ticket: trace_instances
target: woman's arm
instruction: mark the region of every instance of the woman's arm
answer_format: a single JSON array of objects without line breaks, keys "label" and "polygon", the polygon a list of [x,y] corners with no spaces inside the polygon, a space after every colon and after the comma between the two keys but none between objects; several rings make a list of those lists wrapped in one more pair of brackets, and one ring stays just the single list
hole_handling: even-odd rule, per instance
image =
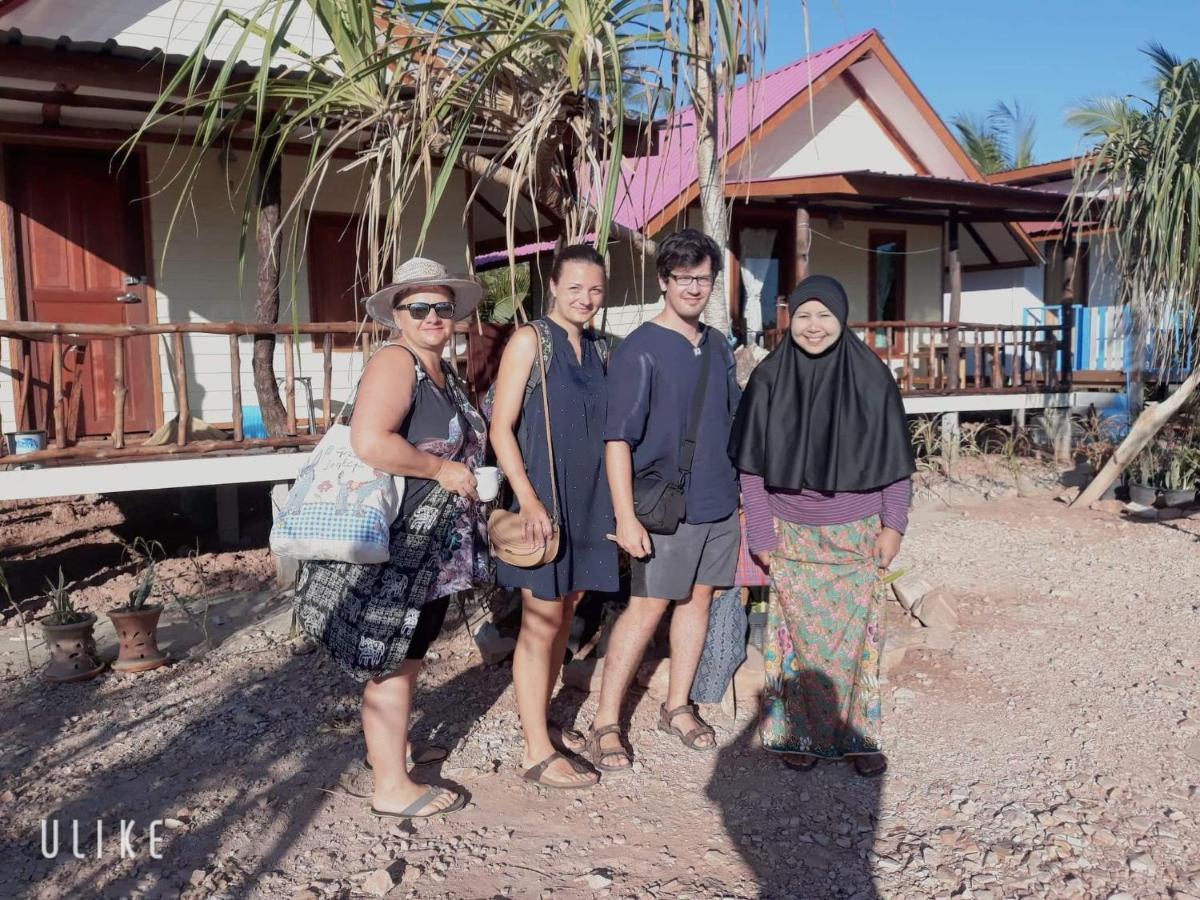
[{"label": "woman's arm", "polygon": [[552,534],[552,526],[544,504],[538,496],[528,476],[515,430],[523,410],[526,385],[541,349],[539,337],[533,328],[519,328],[509,341],[502,356],[497,377],[492,418],[489,430],[489,438],[498,463],[512,487],[522,518],[525,522],[526,537],[533,543],[539,540],[548,540]]},{"label": "woman's arm", "polygon": [[362,376],[351,424],[351,447],[360,460],[372,467],[395,475],[437,480],[448,490],[464,496],[474,496],[474,476],[466,466],[419,450],[398,433],[411,407],[416,375],[413,356],[406,350],[397,347],[383,349],[372,357]]},{"label": "woman's arm", "polygon": [[746,523],[746,533],[750,552],[764,565],[769,565],[769,553],[777,548],[778,541],[765,484],[761,476],[741,471],[740,479]]},{"label": "woman's arm", "polygon": [[881,531],[876,543],[875,553],[878,564],[884,568],[889,566],[899,551],[904,533],[907,527],[908,511],[911,495],[911,479],[905,478],[883,488],[881,492]]}]

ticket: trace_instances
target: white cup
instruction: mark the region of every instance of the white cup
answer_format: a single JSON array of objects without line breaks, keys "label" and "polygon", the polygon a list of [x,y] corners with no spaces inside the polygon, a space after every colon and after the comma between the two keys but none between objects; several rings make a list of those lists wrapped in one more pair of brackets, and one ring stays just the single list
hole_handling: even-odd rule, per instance
[{"label": "white cup", "polygon": [[474,473],[477,480],[477,494],[480,501],[485,502],[490,502],[498,496],[500,483],[500,470],[496,467],[486,466],[475,469]]}]

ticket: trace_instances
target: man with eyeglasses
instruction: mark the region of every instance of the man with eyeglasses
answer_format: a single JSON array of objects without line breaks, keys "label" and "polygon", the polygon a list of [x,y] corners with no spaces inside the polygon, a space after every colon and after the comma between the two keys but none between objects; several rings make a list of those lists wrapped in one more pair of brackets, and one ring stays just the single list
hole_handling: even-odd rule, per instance
[{"label": "man with eyeglasses", "polygon": [[[623,744],[618,724],[621,703],[660,619],[672,603],[668,699],[659,712],[659,728],[676,735],[689,750],[708,750],[716,746],[713,730],[700,719],[688,696],[704,646],[713,591],[733,585],[740,541],[737,477],[727,453],[732,417],[739,399],[733,355],[724,336],[699,322],[722,264],[722,251],[711,238],[694,229],[685,229],[662,240],[655,260],[664,305],[662,312],[633,331],[614,352],[608,367],[608,409],[605,433],[607,472],[616,516],[616,542],[632,556],[631,602],[615,623],[606,651],[602,685],[590,743],[593,762],[604,773],[628,771],[633,763]],[[682,484],[685,514],[672,533],[649,533],[637,513],[645,515],[646,485]],[[640,508],[635,513],[635,478]],[[687,440],[694,426],[694,445]]]}]

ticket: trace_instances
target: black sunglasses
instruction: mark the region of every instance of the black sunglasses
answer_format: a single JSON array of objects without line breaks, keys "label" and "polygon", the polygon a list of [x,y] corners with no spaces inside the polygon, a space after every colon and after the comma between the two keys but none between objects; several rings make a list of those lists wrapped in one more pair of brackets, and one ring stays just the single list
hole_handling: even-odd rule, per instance
[{"label": "black sunglasses", "polygon": [[450,301],[441,301],[433,304],[418,301],[413,303],[397,305],[394,309],[407,311],[415,321],[425,320],[431,310],[435,311],[438,317],[443,320],[452,320],[455,310],[455,304]]}]

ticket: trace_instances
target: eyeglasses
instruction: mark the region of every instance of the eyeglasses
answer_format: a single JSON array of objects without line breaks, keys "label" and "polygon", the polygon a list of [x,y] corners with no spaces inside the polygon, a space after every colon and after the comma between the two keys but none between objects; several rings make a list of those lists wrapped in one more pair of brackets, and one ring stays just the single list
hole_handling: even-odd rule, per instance
[{"label": "eyeglasses", "polygon": [[695,285],[704,288],[708,288],[712,286],[714,282],[714,277],[710,275],[697,276],[691,275],[677,275],[671,272],[669,276],[679,287],[686,289]]},{"label": "eyeglasses", "polygon": [[433,304],[418,301],[413,303],[400,305],[395,307],[396,311],[407,311],[415,321],[422,321],[427,317],[431,310],[435,311],[439,319],[450,320],[454,317],[455,303],[448,301],[441,301]]}]

